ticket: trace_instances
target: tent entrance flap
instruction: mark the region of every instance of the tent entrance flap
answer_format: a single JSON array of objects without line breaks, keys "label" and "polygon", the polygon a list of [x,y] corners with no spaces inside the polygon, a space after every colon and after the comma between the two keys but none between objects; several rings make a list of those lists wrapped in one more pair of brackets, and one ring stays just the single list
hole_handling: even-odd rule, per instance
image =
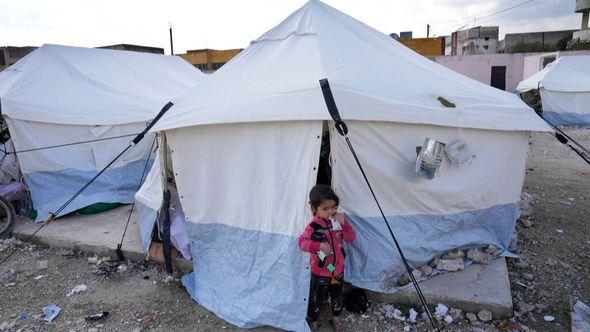
[{"label": "tent entrance flap", "polygon": [[328,121],[324,121],[323,124],[320,153],[317,169],[318,170],[316,184],[320,184],[331,185],[331,175],[332,173],[330,157],[330,138]]}]

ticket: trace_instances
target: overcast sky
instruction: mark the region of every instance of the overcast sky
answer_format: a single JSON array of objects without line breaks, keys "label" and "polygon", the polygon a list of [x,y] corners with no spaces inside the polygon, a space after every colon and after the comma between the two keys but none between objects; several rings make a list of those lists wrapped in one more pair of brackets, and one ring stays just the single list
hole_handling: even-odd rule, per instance
[{"label": "overcast sky", "polygon": [[[162,47],[169,53],[169,21],[174,29],[174,53],[184,53],[187,49],[212,48],[219,49],[248,47],[249,42],[280,22],[289,14],[305,4],[306,0],[157,0],[0,0],[0,46],[39,46],[44,43],[91,47],[123,43]],[[501,38],[507,33],[572,29],[580,29],[582,15],[574,13],[575,0],[534,0],[514,9],[483,19],[477,19],[528,1],[519,0],[325,0],[326,3],[385,33],[405,31],[414,31],[414,37],[426,37],[426,23],[431,25],[433,34],[438,36],[447,34],[464,25],[486,25],[499,25]]]}]

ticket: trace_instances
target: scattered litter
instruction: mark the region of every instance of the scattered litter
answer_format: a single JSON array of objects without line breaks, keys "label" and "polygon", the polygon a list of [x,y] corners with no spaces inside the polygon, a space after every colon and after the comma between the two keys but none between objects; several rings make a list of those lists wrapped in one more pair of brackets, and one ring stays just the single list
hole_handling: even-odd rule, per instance
[{"label": "scattered litter", "polygon": [[12,282],[14,283],[8,283],[3,286],[7,287],[11,287],[16,285],[16,283]]},{"label": "scattered litter", "polygon": [[88,287],[84,284],[82,284],[74,287],[67,295],[67,297],[68,297],[74,294],[83,292],[87,291]]},{"label": "scattered litter", "polygon": [[561,229],[556,229],[556,232],[562,234],[565,232]]},{"label": "scattered litter", "polygon": [[39,275],[33,278],[34,280],[38,280],[46,276],[44,275]]},{"label": "scattered litter", "polygon": [[590,331],[590,308],[584,302],[577,300],[574,306],[571,317],[572,321],[572,332],[577,332]]},{"label": "scattered litter", "polygon": [[436,308],[435,315],[442,317],[446,316],[449,310],[449,308],[444,305],[439,303]]},{"label": "scattered litter", "polygon": [[21,315],[20,317],[19,315],[19,320],[23,321],[28,320],[28,316],[26,315]]},{"label": "scattered litter", "polygon": [[544,316],[544,320],[548,322],[551,322],[555,320],[555,317],[554,316],[546,315],[548,316]]},{"label": "scattered litter", "polygon": [[409,311],[409,318],[411,323],[415,323],[416,321],[416,319],[418,314],[412,307]]},{"label": "scattered litter", "polygon": [[50,322],[57,317],[61,310],[61,308],[55,305],[51,305],[47,306],[42,309],[45,316],[43,319],[44,320],[48,322]]},{"label": "scattered litter", "polygon": [[447,324],[451,324],[453,322],[453,318],[449,315],[446,315],[444,319],[444,320]]},{"label": "scattered litter", "polygon": [[85,317],[85,320],[90,321],[96,321],[105,318],[109,315],[109,312],[105,311],[103,312],[98,313]]},{"label": "scattered litter", "polygon": [[564,205],[568,205],[568,206],[573,204],[573,201],[567,200],[561,200],[560,203]]},{"label": "scattered litter", "polygon": [[119,265],[117,269],[118,271],[118,272],[122,273],[127,271],[128,269],[126,265],[122,264],[120,265]]},{"label": "scattered litter", "polygon": [[362,313],[361,318],[365,319],[370,318],[370,315],[368,314],[363,314]]},{"label": "scattered litter", "polygon": [[393,318],[400,321],[405,321],[405,318],[400,310],[396,309],[395,309],[393,313]]},{"label": "scattered litter", "polygon": [[100,259],[96,256],[92,256],[94,257],[90,257],[86,260],[91,264],[97,264],[99,260]]},{"label": "scattered litter", "polygon": [[162,282],[167,285],[173,282],[174,282],[175,278],[171,275],[167,275],[167,276],[163,278]]}]

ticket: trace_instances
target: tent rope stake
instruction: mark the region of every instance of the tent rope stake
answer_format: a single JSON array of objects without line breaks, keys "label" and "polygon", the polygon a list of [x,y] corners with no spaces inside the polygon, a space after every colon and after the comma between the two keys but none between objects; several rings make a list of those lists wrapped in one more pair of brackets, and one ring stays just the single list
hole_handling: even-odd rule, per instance
[{"label": "tent rope stake", "polygon": [[360,170],[378,208],[387,227],[399,254],[420,300],[423,306],[433,328],[438,331],[441,331],[437,321],[432,314],[428,305],[428,303],[422,292],[420,287],[404,254],[402,249],[397,240],[385,215],[371,185],[357,155],[348,136],[348,129],[345,123],[341,118],[338,110],[327,78],[324,78],[319,81],[327,108],[331,116],[335,123],[335,127],[339,134],[343,136]]},{"label": "tent rope stake", "polygon": [[[38,229],[25,239],[22,243],[29,241],[34,235],[51,222],[73,201],[91,184],[103,173],[117,160],[132,147],[138,144],[144,137],[147,133],[161,118],[173,105],[174,103],[168,102],[142,132],[137,135],[122,152],[121,152],[98,173],[91,179],[79,190],[54,212],[48,214],[48,216]],[[22,246],[18,246],[0,262],[0,266],[17,251]]]}]

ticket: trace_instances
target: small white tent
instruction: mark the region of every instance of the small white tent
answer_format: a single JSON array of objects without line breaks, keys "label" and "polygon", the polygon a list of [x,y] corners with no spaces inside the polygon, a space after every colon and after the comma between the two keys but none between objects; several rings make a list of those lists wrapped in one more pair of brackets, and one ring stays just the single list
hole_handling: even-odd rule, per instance
[{"label": "small white tent", "polygon": [[[297,238],[311,218],[307,195],[316,182],[324,123],[330,119],[318,80],[328,77],[341,115],[350,128],[349,136],[411,265],[417,267],[449,249],[494,245],[506,249],[519,212],[518,204],[525,173],[529,131],[551,130],[517,96],[486,86],[434,63],[379,32],[321,2],[312,0],[258,39],[199,87],[180,97],[153,130],[162,132],[170,153],[171,167],[186,221],[195,271],[183,278],[183,283],[193,298],[225,320],[242,327],[270,325],[289,330],[304,330],[310,274],[307,255],[298,249]],[[357,239],[347,250],[345,279],[357,286],[381,292],[395,291],[386,280],[400,276],[405,270],[346,143],[330,129],[332,185],[340,197],[340,208],[357,230]],[[445,142],[462,139],[477,156],[459,168],[444,160],[439,176],[429,181],[415,175],[416,146],[421,146],[426,136]],[[157,162],[135,199],[152,210],[152,218],[161,205],[164,178]],[[153,220],[144,219],[141,226],[148,229]],[[451,102],[444,107],[439,96]]]},{"label": "small white tent", "polygon": [[547,65],[544,69],[521,82],[517,87],[517,92],[522,93],[533,90],[538,90],[541,98],[543,111],[543,116],[554,125],[573,125],[590,126],[590,56],[567,56],[559,58]]},{"label": "small white tent", "polygon": [[[167,101],[184,93],[204,79],[205,75],[179,57],[116,50],[94,49],[53,45],[44,45],[0,73],[0,110],[9,128],[16,152],[26,150],[139,133],[158,112]],[[33,204],[38,213],[38,220],[42,220],[51,212],[62,204],[128,145],[133,136],[56,148],[17,153],[22,173],[31,193]],[[154,136],[150,135],[129,151],[59,215],[99,202],[112,203],[130,203],[137,188]]]}]

